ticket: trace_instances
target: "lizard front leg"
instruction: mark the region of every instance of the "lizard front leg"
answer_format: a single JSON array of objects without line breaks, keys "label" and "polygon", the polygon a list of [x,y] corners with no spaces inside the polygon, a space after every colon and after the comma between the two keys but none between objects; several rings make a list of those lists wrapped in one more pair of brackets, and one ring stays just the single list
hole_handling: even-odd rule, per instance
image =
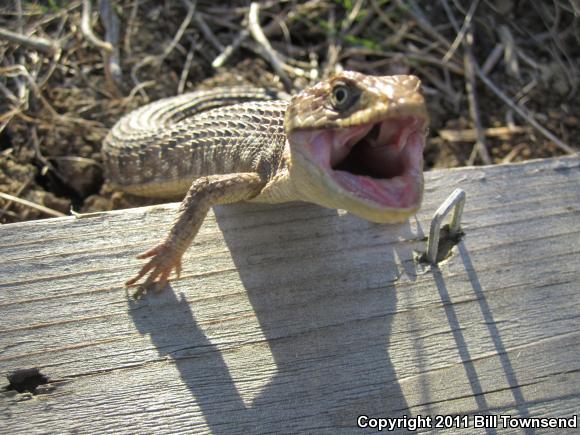
[{"label": "lizard front leg", "polygon": [[144,289],[151,287],[153,283],[157,283],[157,289],[163,289],[173,269],[175,268],[178,278],[181,270],[181,258],[194,239],[208,211],[213,205],[237,202],[250,199],[258,195],[266,183],[258,173],[236,173],[238,174],[216,175],[202,177],[194,181],[178,210],[177,215],[168,234],[158,245],[147,251],[138,255],[137,258],[142,259],[151,258],[141,269],[137,275],[125,283],[126,287],[132,285],[148,273],[149,275],[143,284]]}]

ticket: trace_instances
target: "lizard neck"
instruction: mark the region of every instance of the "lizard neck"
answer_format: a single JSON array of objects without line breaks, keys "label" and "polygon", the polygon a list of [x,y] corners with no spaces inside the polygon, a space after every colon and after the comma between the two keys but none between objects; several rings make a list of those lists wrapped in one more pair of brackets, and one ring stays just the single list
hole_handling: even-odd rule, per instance
[{"label": "lizard neck", "polygon": [[291,165],[291,157],[289,143],[286,141],[283,152],[276,170],[274,174],[270,177],[265,187],[261,190],[260,194],[251,200],[251,202],[274,203],[281,203],[291,201],[307,200],[297,187],[294,179],[291,175],[290,169]]}]

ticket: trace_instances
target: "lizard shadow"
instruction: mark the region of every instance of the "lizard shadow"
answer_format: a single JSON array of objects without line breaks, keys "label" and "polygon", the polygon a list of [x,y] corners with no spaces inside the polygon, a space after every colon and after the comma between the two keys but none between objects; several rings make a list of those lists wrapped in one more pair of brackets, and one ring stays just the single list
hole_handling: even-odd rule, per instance
[{"label": "lizard shadow", "polygon": [[[263,337],[248,345],[244,344],[255,357],[237,360],[253,365],[234,364],[198,323],[190,305],[183,295],[179,301],[173,292],[167,291],[154,303],[172,306],[171,311],[155,309],[155,323],[150,308],[130,310],[140,333],[149,333],[160,355],[170,355],[210,430],[215,433],[260,433],[270,429],[279,432],[310,431],[336,433],[339,427],[350,433],[356,426],[358,416],[403,418],[411,416],[390,355],[390,342],[393,316],[397,310],[395,283],[401,279],[414,280],[414,267],[404,262],[398,269],[396,257],[408,257],[398,239],[414,238],[408,225],[380,226],[368,231],[374,225],[354,217],[306,204],[264,205],[235,204],[214,209],[217,223],[224,237],[257,322],[253,336]],[[160,328],[160,321],[168,326]]]},{"label": "lizard shadow", "polygon": [[[276,206],[239,205],[215,208],[216,218],[267,343],[277,372],[251,402],[250,409],[264,409],[280,423],[279,430],[289,430],[297,419],[302,420],[296,428],[314,430],[334,427],[355,428],[358,415],[401,417],[410,415],[389,356],[389,340],[393,315],[396,311],[396,294],[394,284],[403,272],[396,268],[396,240],[409,229],[404,225],[391,232],[386,226],[378,226],[349,215],[307,204],[291,204]],[[259,217],[239,235],[240,215],[249,211]],[[369,237],[365,235],[372,226],[382,229]]]}]

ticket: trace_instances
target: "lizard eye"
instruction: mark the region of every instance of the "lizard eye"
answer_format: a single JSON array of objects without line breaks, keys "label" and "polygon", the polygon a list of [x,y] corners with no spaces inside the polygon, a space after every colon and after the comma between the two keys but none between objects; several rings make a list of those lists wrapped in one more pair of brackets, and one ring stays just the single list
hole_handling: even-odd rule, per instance
[{"label": "lizard eye", "polygon": [[355,102],[353,98],[354,94],[350,88],[346,85],[341,83],[334,86],[332,93],[331,102],[335,109],[342,111],[348,109],[353,102]]}]

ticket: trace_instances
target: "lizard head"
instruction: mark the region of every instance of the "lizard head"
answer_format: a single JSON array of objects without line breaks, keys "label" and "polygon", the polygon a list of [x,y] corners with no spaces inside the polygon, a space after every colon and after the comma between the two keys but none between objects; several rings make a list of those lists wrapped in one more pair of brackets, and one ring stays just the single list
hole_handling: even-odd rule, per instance
[{"label": "lizard head", "polygon": [[369,221],[391,223],[403,221],[419,209],[423,191],[422,156],[428,122],[428,116],[418,77],[407,75],[377,77],[349,71],[345,71],[302,91],[293,97],[286,112],[285,127],[290,147],[290,172],[294,181],[310,201],[327,207],[344,209]]}]

